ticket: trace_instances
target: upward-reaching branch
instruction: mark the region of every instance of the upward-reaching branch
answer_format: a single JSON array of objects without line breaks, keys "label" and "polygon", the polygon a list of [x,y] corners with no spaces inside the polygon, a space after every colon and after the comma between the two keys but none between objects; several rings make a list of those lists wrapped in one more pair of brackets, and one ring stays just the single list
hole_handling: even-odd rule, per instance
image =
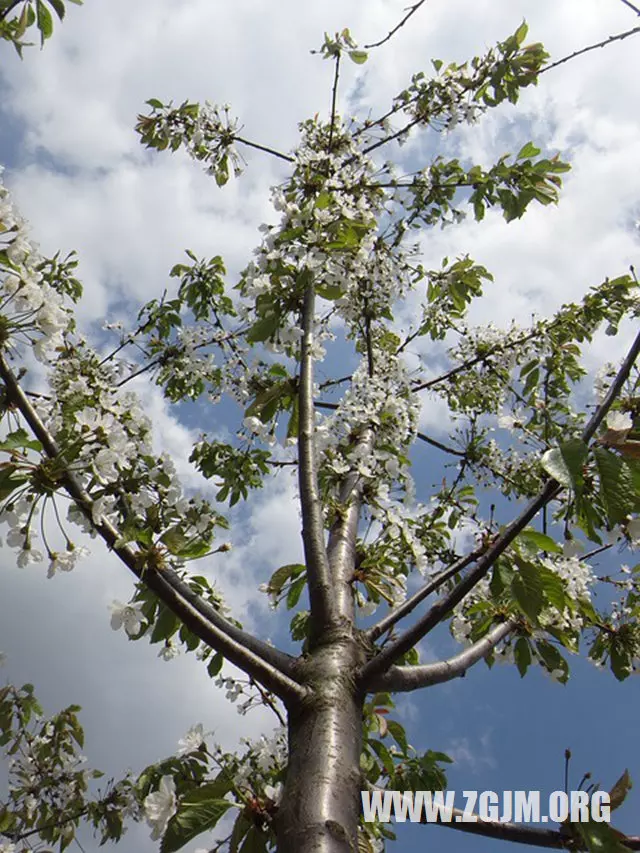
[{"label": "upward-reaching branch", "polygon": [[497,625],[482,638],[451,658],[423,665],[403,666],[392,666],[367,687],[372,692],[408,692],[463,677],[469,669],[484,658],[505,638],[517,628],[517,620],[508,620]]},{"label": "upward-reaching branch", "polygon": [[554,62],[547,65],[537,73],[540,74],[557,67],[579,56],[596,49],[605,47],[614,42],[623,40],[634,34],[640,33],[640,25],[631,29],[615,35],[610,36],[606,39],[578,50]]},{"label": "upward-reaching branch", "polygon": [[[357,471],[353,470],[344,477],[339,491],[337,519],[330,529],[328,545],[328,552],[332,576],[334,583],[334,598],[338,615],[351,621],[353,617],[354,605],[353,589],[351,584],[355,565],[357,532],[362,502],[362,480]],[[369,427],[363,431],[358,443],[367,455],[371,454],[373,443],[373,430]]]},{"label": "upward-reaching branch", "polygon": [[[142,581],[200,639],[285,701],[299,699],[305,692],[293,678],[294,659],[238,628],[226,619],[210,604],[197,595],[173,569],[166,567],[157,571],[146,567],[140,561],[138,553],[127,544],[118,544],[122,534],[108,521],[94,522],[94,502],[75,476],[65,466],[62,484],[66,491],[108,546],[138,579]],[[61,454],[53,438],[34,409],[3,356],[0,356],[0,377],[4,383],[8,399],[20,412],[49,457],[62,462]]]},{"label": "upward-reaching branch", "polygon": [[378,47],[384,44],[392,38],[408,21],[419,9],[427,0],[418,0],[413,6],[409,7],[407,14],[402,18],[398,24],[389,31],[385,37],[376,42],[364,45],[365,49],[370,49]]},{"label": "upward-reaching branch", "polygon": [[319,494],[315,446],[315,414],[313,394],[313,335],[315,292],[313,282],[309,274],[305,287],[302,315],[302,328],[303,334],[301,344],[299,394],[299,427],[298,434],[299,456],[299,484],[302,519],[302,533],[307,571],[312,630],[317,634],[335,621],[335,603],[333,599],[330,568],[324,537],[324,527],[322,507]]},{"label": "upward-reaching branch", "polygon": [[[458,605],[487,573],[501,554],[505,552],[518,535],[543,507],[562,492],[562,486],[553,479],[549,479],[539,494],[492,544],[469,573],[448,595],[434,604],[426,614],[382,651],[364,667],[361,676],[361,684],[364,688],[377,676],[385,672],[401,656],[410,650],[446,616],[454,607]],[[640,352],[640,333],[638,333],[606,396],[594,413],[582,434],[582,440],[586,443],[592,438],[627,379]]]}]

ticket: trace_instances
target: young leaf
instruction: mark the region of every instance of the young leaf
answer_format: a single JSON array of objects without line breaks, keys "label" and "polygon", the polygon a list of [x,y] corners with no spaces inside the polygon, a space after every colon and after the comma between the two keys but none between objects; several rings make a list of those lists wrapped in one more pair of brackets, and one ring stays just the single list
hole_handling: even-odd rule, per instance
[{"label": "young leaf", "polygon": [[53,32],[53,20],[50,12],[42,0],[36,0],[37,26],[41,34],[41,46],[44,45],[44,41],[49,38],[50,38]]},{"label": "young leaf", "polygon": [[358,50],[349,50],[349,55],[353,62],[359,65],[363,64],[367,61],[368,57],[368,53],[366,51]]}]

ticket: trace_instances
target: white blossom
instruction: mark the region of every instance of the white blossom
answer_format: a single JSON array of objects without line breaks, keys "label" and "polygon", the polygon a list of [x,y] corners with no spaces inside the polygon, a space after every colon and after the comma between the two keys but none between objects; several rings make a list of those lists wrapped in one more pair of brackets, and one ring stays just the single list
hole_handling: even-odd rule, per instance
[{"label": "white blossom", "polygon": [[124,604],[116,600],[110,606],[111,614],[111,626],[113,630],[118,630],[123,626],[129,637],[137,636],[143,623],[142,608],[140,604]]},{"label": "white blossom", "polygon": [[176,754],[180,756],[184,755],[199,749],[204,742],[205,737],[202,724],[197,724],[188,730],[184,738],[180,739],[178,743],[179,748]]},{"label": "white blossom", "polygon": [[175,791],[175,783],[173,778],[169,776],[162,776],[158,790],[148,795],[144,801],[144,809],[147,822],[152,828],[151,840],[160,840],[163,836],[169,821],[177,812],[177,801]]}]

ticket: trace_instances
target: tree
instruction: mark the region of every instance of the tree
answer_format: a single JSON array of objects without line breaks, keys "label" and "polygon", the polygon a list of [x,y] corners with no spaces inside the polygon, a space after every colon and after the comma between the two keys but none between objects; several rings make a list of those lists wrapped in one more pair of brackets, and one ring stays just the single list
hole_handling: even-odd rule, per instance
[{"label": "tree", "polygon": [[[36,704],[29,686],[3,691],[0,720],[6,745],[19,756],[0,829],[7,838],[70,842],[78,822],[85,817],[107,838],[120,838],[123,815],[147,817],[165,851],[178,849],[238,806],[230,849],[329,850],[376,849],[390,831],[382,823],[359,826],[360,789],[445,789],[444,754],[415,755],[398,720],[388,719],[392,695],[448,681],[483,660],[512,659],[523,676],[535,664],[565,682],[569,668],[563,652],[586,642],[590,657],[624,681],[638,662],[637,575],[596,578],[578,548],[590,541],[602,549],[605,530],[621,543],[638,543],[638,337],[621,365],[606,369],[598,380],[598,403],[590,417],[574,410],[569,398],[585,374],[580,350],[603,324],[613,337],[624,318],[638,316],[638,289],[634,273],[607,280],[548,320],[498,334],[469,326],[466,313],[492,275],[466,255],[426,270],[409,236],[421,229],[460,221],[467,206],[477,220],[498,207],[508,221],[521,217],[532,202],[555,203],[568,164],[528,143],[489,169],[439,157],[409,176],[376,159],[389,144],[425,129],[453,130],[536,83],[549,58],[540,44],[526,45],[526,24],[486,55],[464,65],[434,63],[434,76],[416,75],[381,117],[343,122],[336,109],[342,59],[368,61],[347,30],[326,38],[319,52],[335,67],[331,115],[305,122],[293,155],[245,139],[226,108],[150,100],[136,127],[145,146],[160,149],[185,147],[223,187],[242,167],[241,146],[256,147],[290,164],[290,177],[273,193],[280,224],[267,227],[255,258],[229,292],[222,257],[201,260],[193,253],[170,271],[178,289],[148,303],[111,353],[92,347],[76,333],[71,306],[82,295],[73,256],[42,258],[28,241],[23,224],[3,189],[3,352],[0,362],[7,422],[1,483],[4,513],[20,565],[47,558],[50,574],[71,569],[82,553],[60,511],[63,495],[70,499],[69,522],[101,538],[138,579],[131,603],[114,607],[112,618],[131,638],[163,643],[168,657],[180,645],[197,654],[215,679],[226,659],[248,674],[255,699],[287,714],[288,748],[280,735],[237,758],[207,747],[201,730],[193,729],[175,756],[107,788],[99,799],[84,798],[89,778],[75,765],[75,746],[83,743],[75,707],[29,730]],[[304,563],[281,566],[265,577],[265,593],[290,611],[295,655],[243,632],[206,576],[187,573],[186,563],[227,550],[213,539],[227,524],[219,504],[237,505],[275,470],[298,472]],[[140,373],[152,377],[173,403],[228,396],[240,406],[241,435],[230,442],[205,433],[190,457],[204,478],[217,482],[216,505],[183,494],[170,461],[152,452],[150,424],[125,386]],[[458,464],[427,503],[416,502],[409,455],[415,441],[434,446]],[[459,420],[456,433],[446,445],[419,430],[420,393],[438,394]],[[551,847],[568,839],[590,849],[621,846],[607,826],[593,822],[527,836]],[[420,665],[416,645],[444,621],[466,647],[447,661]],[[407,368],[406,353],[421,340],[450,344],[448,369],[436,378]],[[486,484],[528,502],[507,524],[499,524],[477,490]],[[348,345],[356,359],[355,369],[317,383],[317,365],[333,345],[342,361]],[[21,371],[31,350],[49,371],[49,392],[37,395]],[[421,317],[408,329],[396,320],[403,304],[416,291],[422,297]],[[517,457],[489,437],[498,416],[525,454]],[[623,774],[611,796],[622,802],[630,782]],[[417,571],[425,578],[407,593],[408,578]]]}]

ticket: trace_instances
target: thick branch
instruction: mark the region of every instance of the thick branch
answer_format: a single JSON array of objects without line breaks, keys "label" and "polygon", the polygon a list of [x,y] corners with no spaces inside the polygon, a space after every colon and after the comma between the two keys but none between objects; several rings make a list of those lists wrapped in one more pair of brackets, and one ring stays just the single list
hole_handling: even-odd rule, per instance
[{"label": "thick branch", "polygon": [[[437,820],[439,825],[481,836],[532,846],[554,849],[563,849],[576,850],[574,838],[568,834],[566,830],[556,830],[540,828],[510,822],[486,821],[475,815],[476,820],[472,822],[467,819],[461,809],[452,808],[452,822]],[[640,836],[625,836],[623,844],[631,850],[640,850]],[[424,816],[420,822],[426,823]]]},{"label": "thick branch", "polygon": [[517,623],[514,619],[497,625],[484,637],[451,658],[431,664],[408,666],[392,666],[382,675],[372,680],[367,689],[371,692],[407,692],[445,682],[464,676],[469,669],[481,660],[503,639],[516,628]]},{"label": "thick branch", "polygon": [[317,634],[334,621],[335,607],[332,594],[331,575],[328,557],[324,539],[324,526],[322,506],[319,494],[315,445],[315,416],[313,390],[313,327],[315,294],[312,282],[308,282],[305,290],[302,314],[302,336],[300,362],[298,450],[299,458],[299,486],[302,517],[302,532],[308,581],[312,625]]},{"label": "thick branch", "polygon": [[[354,598],[351,582],[355,566],[357,532],[361,506],[362,480],[356,471],[350,471],[342,481],[338,497],[339,506],[337,519],[330,529],[328,548],[329,559],[334,586],[334,598],[339,617],[353,621]],[[372,453],[373,437],[373,430],[367,427],[359,440],[358,446],[364,449],[368,455]]]},{"label": "thick branch", "polygon": [[[518,535],[543,507],[562,492],[562,487],[554,479],[549,479],[537,497],[533,499],[525,509],[496,539],[465,578],[445,597],[434,604],[426,614],[365,666],[361,675],[361,686],[366,689],[371,679],[383,673],[401,656],[407,652],[452,611],[488,572],[500,555],[505,552]],[[580,437],[586,443],[592,438],[627,379],[640,351],[640,334],[639,332],[605,398],[595,411]]]},{"label": "thick branch", "polygon": [[[61,484],[107,545],[133,573],[200,639],[285,701],[299,699],[304,691],[293,679],[294,659],[238,628],[226,619],[210,604],[197,595],[173,569],[167,568],[157,571],[146,568],[139,558],[139,554],[129,545],[119,545],[120,532],[106,519],[96,524],[93,520],[93,500],[76,478],[66,467]],[[3,356],[0,356],[0,376],[4,382],[10,400],[19,410],[49,457],[61,461],[61,454],[54,440],[34,409]]]}]

